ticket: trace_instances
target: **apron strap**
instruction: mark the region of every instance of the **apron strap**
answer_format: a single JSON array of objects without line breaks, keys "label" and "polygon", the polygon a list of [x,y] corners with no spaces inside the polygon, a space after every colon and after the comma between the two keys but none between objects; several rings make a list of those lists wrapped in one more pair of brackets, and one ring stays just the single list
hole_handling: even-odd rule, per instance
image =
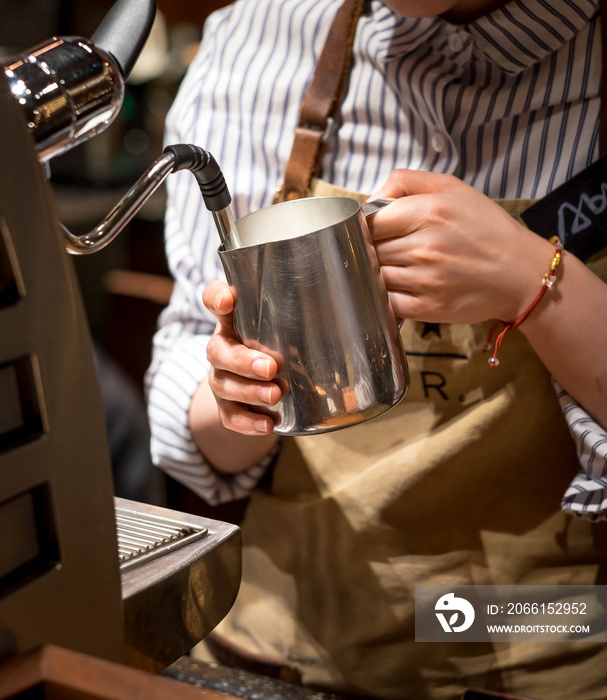
[{"label": "apron strap", "polygon": [[290,157],[285,170],[284,183],[278,190],[274,198],[274,203],[308,196],[311,179],[317,172],[325,142],[330,138],[334,124],[335,114],[341,104],[350,69],[352,46],[358,20],[362,10],[363,0],[345,0],[336,15],[319,59],[311,82],[302,103]]}]

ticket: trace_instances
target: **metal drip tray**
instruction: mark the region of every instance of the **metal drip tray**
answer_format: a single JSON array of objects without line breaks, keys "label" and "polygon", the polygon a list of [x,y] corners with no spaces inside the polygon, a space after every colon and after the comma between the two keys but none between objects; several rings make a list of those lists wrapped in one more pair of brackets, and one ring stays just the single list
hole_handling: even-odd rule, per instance
[{"label": "metal drip tray", "polygon": [[141,565],[176,549],[189,544],[206,536],[208,532],[207,528],[176,520],[131,509],[118,507],[115,509],[117,530],[119,562],[121,573]]},{"label": "metal drip tray", "polygon": [[172,663],[185,654],[218,624],[232,606],[240,585],[241,567],[241,546],[240,529],[234,525],[161,507],[115,498],[115,516],[125,623],[126,660],[128,664],[156,672]]}]

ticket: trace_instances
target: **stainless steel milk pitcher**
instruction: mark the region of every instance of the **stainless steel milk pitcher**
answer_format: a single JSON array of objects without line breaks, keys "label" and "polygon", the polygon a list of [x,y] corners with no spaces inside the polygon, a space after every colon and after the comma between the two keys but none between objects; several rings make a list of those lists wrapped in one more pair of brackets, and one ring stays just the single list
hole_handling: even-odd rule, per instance
[{"label": "stainless steel milk pitcher", "polygon": [[345,197],[314,197],[280,203],[246,216],[236,222],[241,247],[227,250],[221,245],[219,253],[228,281],[236,290],[235,327],[243,344],[273,356],[279,365],[277,382],[283,390],[283,397],[275,407],[253,409],[275,418],[275,433],[290,435],[308,435],[340,429],[375,417],[397,404],[405,394],[409,383],[408,367],[395,316],[390,306],[374,248],[371,243],[363,207],[356,200]]}]

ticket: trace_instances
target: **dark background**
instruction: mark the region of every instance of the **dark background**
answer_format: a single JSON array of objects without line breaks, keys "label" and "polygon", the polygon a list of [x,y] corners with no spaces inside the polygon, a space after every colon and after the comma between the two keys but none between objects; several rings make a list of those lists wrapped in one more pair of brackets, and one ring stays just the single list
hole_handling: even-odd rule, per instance
[{"label": "dark background", "polygon": [[[152,37],[127,84],[125,99],[119,115],[106,132],[50,161],[51,180],[62,222],[76,234],[88,232],[106,215],[133,183],[161,153],[164,119],[188,64],[196,49],[205,19],[211,11],[226,3],[216,0],[158,0],[158,14]],[[161,280],[156,285],[142,277],[114,274],[132,271],[165,275],[166,271],[162,241],[162,220],[164,209],[163,187],[127,229],[107,248],[91,256],[74,258],[94,337],[140,385],[149,360],[150,343],[144,327],[153,316],[153,325],[170,287]],[[55,35],[75,35],[89,38],[113,4],[112,0],[0,0],[0,61],[7,62],[9,57],[31,48]]]},{"label": "dark background", "polygon": [[[172,284],[166,265],[163,242],[164,188],[159,190],[113,243],[96,254],[72,258],[81,289],[100,368],[100,381],[105,403],[117,496],[152,502],[227,520],[235,520],[231,509],[208,509],[201,501],[150,466],[148,448],[147,421],[143,404],[143,377],[150,360],[152,338],[160,311],[167,304]],[[116,120],[102,134],[50,161],[50,180],[61,222],[76,234],[86,233],[96,226],[162,151],[164,119],[201,37],[204,21],[210,12],[228,3],[224,0],[158,0],[158,14],[151,36],[127,84],[124,103]],[[0,0],[0,63],[7,63],[9,59],[56,35],[74,35],[89,38],[113,4],[112,0]],[[121,427],[120,444],[113,438],[114,426]],[[127,426],[122,417],[127,416],[132,425]],[[112,398],[105,396],[111,387]]]}]

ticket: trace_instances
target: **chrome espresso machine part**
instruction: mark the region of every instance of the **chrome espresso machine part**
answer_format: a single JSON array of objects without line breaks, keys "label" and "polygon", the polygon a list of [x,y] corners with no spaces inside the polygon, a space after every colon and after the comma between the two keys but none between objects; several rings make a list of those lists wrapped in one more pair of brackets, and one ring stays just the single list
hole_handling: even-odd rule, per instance
[{"label": "chrome espresso machine part", "polygon": [[12,92],[22,109],[40,161],[45,162],[98,134],[110,125],[119,112],[124,96],[124,82],[130,73],[150,32],[156,12],[156,0],[121,0],[114,5],[90,40],[79,37],[54,37],[10,61],[3,68]]},{"label": "chrome espresso machine part", "polygon": [[51,644],[156,671],[181,657],[222,619],[233,603],[240,583],[240,531],[236,526],[148,505],[114,498],[104,414],[93,359],[92,343],[74,271],[65,252],[90,253],[108,244],[170,172],[186,167],[192,170],[229,234],[229,197],[208,154],[197,147],[181,146],[165,152],[99,228],[83,237],[73,236],[61,226],[44,167],[49,159],[90,138],[110,124],[121,104],[125,81],[151,28],[156,0],[118,0],[91,39],[55,38],[10,61],[0,72],[0,234],[0,526],[4,535],[0,549],[0,658]]},{"label": "chrome espresso machine part", "polygon": [[[156,10],[156,0],[118,0],[90,39],[79,37],[55,37],[14,58],[4,66],[5,77],[25,117],[39,161],[43,164],[100,133],[110,125],[118,114],[124,98],[125,81],[134,66],[152,26]],[[226,249],[237,246],[236,230],[230,208],[230,197],[221,172],[212,156],[199,147],[187,145],[166,148],[161,157],[155,161],[100,224],[88,234],[76,236],[63,226],[67,251],[77,255],[89,254],[102,249],[115,238],[171,173],[181,169],[190,169],[198,181],[207,207],[212,213]]]}]

